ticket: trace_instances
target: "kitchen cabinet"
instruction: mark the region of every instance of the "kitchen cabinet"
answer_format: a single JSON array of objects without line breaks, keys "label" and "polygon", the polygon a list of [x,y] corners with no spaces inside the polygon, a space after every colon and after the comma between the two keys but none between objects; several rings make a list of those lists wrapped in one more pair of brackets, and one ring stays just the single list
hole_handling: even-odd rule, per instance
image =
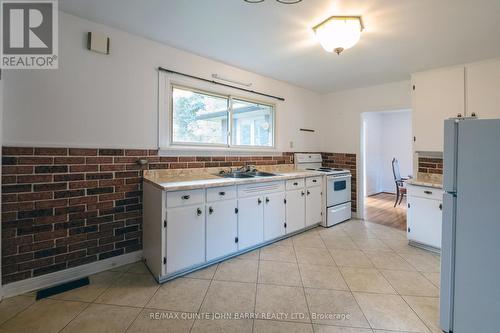
[{"label": "kitchen cabinet", "polygon": [[238,250],[237,243],[238,230],[237,229],[237,202],[234,198],[233,200],[226,200],[210,203],[206,205],[206,257],[207,261],[226,256],[237,251]]},{"label": "kitchen cabinet", "polygon": [[321,186],[314,186],[312,187],[307,187],[306,192],[306,213],[305,222],[306,226],[310,226],[322,222],[322,208],[323,204],[322,197],[322,190]]},{"label": "kitchen cabinet", "polygon": [[443,120],[460,115],[465,116],[465,66],[455,67],[416,73],[412,75],[413,132],[414,140],[414,151],[439,152],[443,150],[444,125]]},{"label": "kitchen cabinet", "polygon": [[164,190],[148,182],[144,182],[144,213],[143,232],[144,238],[143,253],[147,266],[160,283],[168,280],[282,238],[289,234],[305,230],[308,225],[318,224],[321,220],[322,197],[321,193],[323,176],[306,178],[298,178],[291,181],[260,181],[243,184],[184,190]]},{"label": "kitchen cabinet", "polygon": [[298,230],[305,228],[305,192],[303,188],[298,190],[292,190],[286,192],[286,233],[292,233]]},{"label": "kitchen cabinet", "polygon": [[407,214],[407,236],[410,242],[419,245],[429,246],[437,249],[441,249],[442,219],[442,201],[443,191],[440,189],[408,185],[408,196],[407,203],[408,207]]},{"label": "kitchen cabinet", "polygon": [[467,115],[469,116],[475,113],[478,118],[485,119],[491,119],[500,118],[500,94],[497,92],[500,85],[500,60],[498,59],[475,63],[466,66]]},{"label": "kitchen cabinet", "polygon": [[273,239],[285,235],[285,194],[286,193],[282,192],[275,193],[264,195],[264,241],[272,240]]},{"label": "kitchen cabinet", "polygon": [[264,240],[264,218],[263,201],[261,196],[257,196],[255,197],[244,198],[238,200],[238,246],[239,250],[245,249],[263,242]]},{"label": "kitchen cabinet", "polygon": [[191,205],[189,206],[173,208],[167,210],[166,243],[166,270],[167,274],[183,270],[201,263],[205,262],[205,210],[203,205]]}]

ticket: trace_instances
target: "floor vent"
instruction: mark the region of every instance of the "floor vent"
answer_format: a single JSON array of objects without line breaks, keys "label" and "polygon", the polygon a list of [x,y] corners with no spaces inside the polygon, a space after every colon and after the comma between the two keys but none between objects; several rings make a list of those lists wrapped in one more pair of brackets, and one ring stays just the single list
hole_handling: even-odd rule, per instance
[{"label": "floor vent", "polygon": [[72,281],[51,287],[43,289],[38,291],[36,295],[36,300],[38,300],[52,296],[58,294],[74,289],[84,286],[89,284],[89,279],[90,278],[86,277],[84,278]]}]

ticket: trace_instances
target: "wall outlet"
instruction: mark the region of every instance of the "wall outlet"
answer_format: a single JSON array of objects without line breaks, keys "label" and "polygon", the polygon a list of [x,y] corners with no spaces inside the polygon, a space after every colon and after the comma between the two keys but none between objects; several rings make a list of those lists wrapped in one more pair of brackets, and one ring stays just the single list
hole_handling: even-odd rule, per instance
[{"label": "wall outlet", "polygon": [[294,142],[292,141],[289,142],[289,147],[292,148],[294,147]]}]

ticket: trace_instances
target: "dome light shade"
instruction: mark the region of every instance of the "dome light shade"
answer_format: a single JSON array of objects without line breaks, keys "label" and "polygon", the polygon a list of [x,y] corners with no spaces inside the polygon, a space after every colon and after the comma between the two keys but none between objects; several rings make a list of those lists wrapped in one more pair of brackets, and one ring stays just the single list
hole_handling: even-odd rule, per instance
[{"label": "dome light shade", "polygon": [[359,41],[364,25],[360,16],[334,16],[330,17],[313,28],[313,30],[319,42],[327,52],[336,52],[339,56],[341,52],[354,46]]}]

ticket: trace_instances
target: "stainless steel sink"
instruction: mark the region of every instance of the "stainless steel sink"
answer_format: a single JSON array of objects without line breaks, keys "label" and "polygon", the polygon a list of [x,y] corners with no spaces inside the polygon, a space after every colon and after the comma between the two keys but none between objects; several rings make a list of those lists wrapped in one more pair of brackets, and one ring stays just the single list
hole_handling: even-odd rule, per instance
[{"label": "stainless steel sink", "polygon": [[227,172],[229,173],[224,173],[218,174],[218,176],[226,178],[251,178],[256,177],[253,175],[248,173],[240,172]]},{"label": "stainless steel sink", "polygon": [[265,177],[276,176],[276,174],[267,172],[255,171],[253,172],[249,172],[247,173],[255,176],[258,177]]},{"label": "stainless steel sink", "polygon": [[235,171],[237,172],[232,171],[234,172],[227,172],[219,173],[218,176],[226,178],[246,178],[261,177],[265,177],[276,176],[276,174],[267,172],[253,171],[247,172]]}]

